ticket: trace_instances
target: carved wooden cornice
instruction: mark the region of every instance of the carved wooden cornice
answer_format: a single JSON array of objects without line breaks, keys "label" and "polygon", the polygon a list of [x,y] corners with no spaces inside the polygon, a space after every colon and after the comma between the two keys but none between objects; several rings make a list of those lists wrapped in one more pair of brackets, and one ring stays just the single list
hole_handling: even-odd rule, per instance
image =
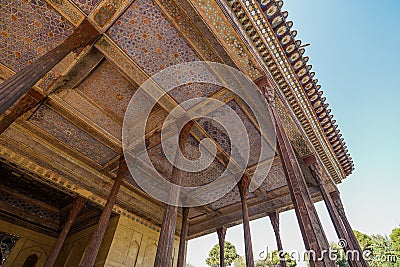
[{"label": "carved wooden cornice", "polygon": [[294,40],[295,32],[289,32],[293,22],[286,22],[287,12],[281,12],[282,1],[263,1],[261,5],[255,1],[227,0],[230,10],[236,17],[236,21],[241,24],[243,29],[263,60],[273,79],[293,111],[323,163],[336,182],[340,181],[352,172],[353,166],[350,156],[346,156],[347,150],[332,119],[320,91],[320,86],[316,84],[318,80],[313,80],[314,73],[309,72],[311,66],[306,66],[307,57],[302,57],[304,49],[299,47],[300,43]]}]

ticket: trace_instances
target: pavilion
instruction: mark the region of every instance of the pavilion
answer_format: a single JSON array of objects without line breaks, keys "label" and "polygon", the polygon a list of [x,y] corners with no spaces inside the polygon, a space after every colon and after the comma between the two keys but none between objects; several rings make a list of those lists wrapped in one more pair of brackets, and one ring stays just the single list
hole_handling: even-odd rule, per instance
[{"label": "pavilion", "polygon": [[[0,2],[0,165],[0,218],[1,266],[134,266],[181,267],[185,265],[186,241],[216,231],[222,246],[227,228],[243,223],[247,267],[254,267],[249,220],[269,216],[275,233],[278,249],[284,249],[279,232],[279,212],[295,209],[306,249],[315,252],[320,259],[310,259],[311,266],[335,266],[334,262],[321,252],[328,249],[329,245],[313,203],[324,200],[339,238],[347,241],[346,251],[362,252],[344,211],[337,185],[354,171],[354,165],[311,66],[301,41],[297,39],[287,12],[282,10],[283,2],[272,0],[103,0],[15,0]],[[210,137],[216,144],[217,156],[208,168],[201,172],[184,175],[169,163],[162,151],[160,133],[162,124],[169,112],[186,100],[200,96],[219,100],[236,111],[249,133],[250,149],[249,163],[237,185],[220,199],[202,206],[180,208],[162,203],[142,191],[128,170],[122,148],[122,128],[125,111],[130,100],[143,82],[156,73],[173,65],[193,61],[209,61],[225,64],[241,71],[255,82],[266,101],[276,130],[276,155],[265,161],[259,161],[259,146],[263,136],[251,110],[243,100],[226,88],[207,84],[192,84],[174,89],[164,96],[153,109],[146,123],[146,146],[154,166],[165,179],[177,176],[186,184],[207,184],[226,169],[232,147],[223,129],[211,120],[201,119],[192,121],[180,138],[184,150],[195,158],[200,140]],[[268,175],[257,190],[249,192],[249,185],[256,169],[270,166]],[[348,260],[351,267],[369,265],[361,256],[359,260]]]}]

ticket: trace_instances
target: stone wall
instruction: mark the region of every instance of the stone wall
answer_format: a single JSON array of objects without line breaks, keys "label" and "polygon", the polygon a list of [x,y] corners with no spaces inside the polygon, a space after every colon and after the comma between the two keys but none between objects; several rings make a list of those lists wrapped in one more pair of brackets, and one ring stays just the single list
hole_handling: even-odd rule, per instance
[{"label": "stone wall", "polygon": [[[159,236],[159,232],[149,228],[135,221],[130,220],[124,217],[120,217],[108,255],[105,266],[110,267],[153,267],[157,248],[157,244]],[[173,257],[174,267],[177,263],[177,259],[179,243],[179,239],[176,239],[174,245],[174,255]]]},{"label": "stone wall", "polygon": [[19,236],[19,239],[12,250],[3,266],[6,267],[21,267],[29,256],[37,254],[35,255],[39,258],[35,267],[39,267],[43,266],[56,240],[55,238],[18,226],[8,223],[9,222],[0,221],[0,231],[8,233]]}]

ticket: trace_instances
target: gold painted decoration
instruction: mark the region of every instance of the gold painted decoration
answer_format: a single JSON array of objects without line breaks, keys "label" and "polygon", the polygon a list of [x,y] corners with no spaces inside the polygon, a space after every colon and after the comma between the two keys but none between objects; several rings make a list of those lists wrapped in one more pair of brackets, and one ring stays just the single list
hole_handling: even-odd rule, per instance
[{"label": "gold painted decoration", "polygon": [[46,1],[76,27],[85,19],[85,15],[74,5],[70,2],[67,0],[46,0]]},{"label": "gold painted decoration", "polygon": [[283,35],[287,30],[287,27],[286,26],[282,26],[277,30],[277,34],[279,35]]},{"label": "gold painted decoration", "polygon": [[[291,45],[290,45],[286,48],[286,52],[289,53],[293,52],[295,49],[295,45],[293,44]],[[300,67],[299,66],[295,66],[296,69]]]},{"label": "gold painted decoration", "polygon": [[276,5],[272,5],[267,11],[266,14],[267,12],[267,16],[272,17],[270,16],[274,15],[277,10],[277,9]]},{"label": "gold painted decoration", "polygon": [[107,30],[114,22],[118,17],[134,0],[104,0],[90,15],[89,17],[103,32]]},{"label": "gold painted decoration", "polygon": [[292,60],[290,61],[295,61],[300,57],[298,53],[293,54],[290,58]]},{"label": "gold painted decoration", "polygon": [[[291,40],[291,36],[290,35],[286,35],[282,40],[282,44],[284,45],[288,44]],[[293,49],[292,52],[294,49],[293,47]]]}]

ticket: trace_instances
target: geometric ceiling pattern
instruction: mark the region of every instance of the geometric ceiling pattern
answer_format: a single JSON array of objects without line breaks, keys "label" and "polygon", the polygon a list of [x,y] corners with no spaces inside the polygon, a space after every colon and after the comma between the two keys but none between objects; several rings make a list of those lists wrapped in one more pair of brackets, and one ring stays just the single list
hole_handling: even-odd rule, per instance
[{"label": "geometric ceiling pattern", "polygon": [[[51,93],[44,102],[19,118],[0,138],[0,154],[2,161],[15,164],[65,189],[84,196],[103,206],[117,171],[119,157],[122,153],[121,142],[122,123],[125,111],[131,98],[143,82],[152,75],[175,64],[200,60],[210,60],[227,64],[241,70],[254,80],[261,77],[265,66],[260,63],[240,30],[234,27],[217,2],[210,1],[94,0],[37,0],[28,2],[18,0],[0,4],[0,10],[5,23],[0,23],[0,74],[2,81],[62,42],[85,17],[104,34],[94,45],[72,53],[50,72],[51,79],[39,81],[35,90]],[[251,177],[257,167],[262,168],[268,166],[270,162],[258,162],[262,138],[253,114],[242,100],[225,88],[209,84],[193,83],[177,87],[164,96],[153,109],[146,124],[146,145],[153,165],[166,180],[171,177],[172,165],[167,161],[160,144],[160,130],[163,122],[170,111],[182,102],[195,97],[212,97],[225,103],[235,111],[242,121],[249,135],[250,151],[250,161],[244,175]],[[232,147],[224,128],[214,121],[202,118],[196,121],[187,142],[187,157],[193,159],[199,157],[198,144],[204,138],[212,138],[217,146],[217,156],[208,168],[198,173],[185,173],[182,184],[192,186],[210,183],[226,169]],[[292,207],[281,161],[277,154],[272,160],[272,168],[260,188],[248,195],[251,218],[259,217],[274,209],[286,210]],[[214,230],[218,224],[233,225],[241,218],[240,196],[236,188],[216,201],[190,211],[190,237],[201,235]],[[161,223],[163,205],[145,194],[129,176],[120,190],[114,211],[155,228]],[[285,99],[277,95],[277,110],[292,143],[300,159],[313,154],[315,149],[302,129],[301,125]],[[313,184],[308,183],[314,200],[320,197]],[[311,175],[306,172],[307,180],[312,180]]]}]

